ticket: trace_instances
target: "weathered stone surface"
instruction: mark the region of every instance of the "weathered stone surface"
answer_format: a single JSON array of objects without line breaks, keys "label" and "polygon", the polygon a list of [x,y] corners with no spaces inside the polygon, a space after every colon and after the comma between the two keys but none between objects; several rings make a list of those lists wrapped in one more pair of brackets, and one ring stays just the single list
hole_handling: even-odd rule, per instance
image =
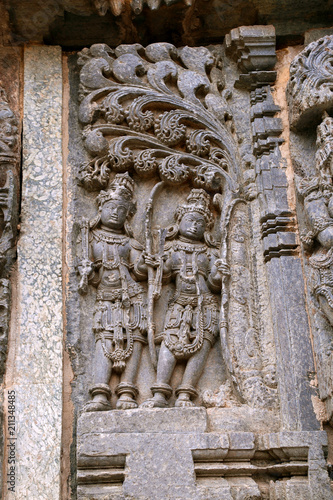
[{"label": "weathered stone surface", "polygon": [[[291,68],[291,79],[288,86],[289,112],[292,127],[294,131],[291,135],[291,148],[293,163],[296,175],[296,184],[298,193],[297,208],[303,246],[307,280],[310,293],[308,298],[313,332],[315,354],[317,361],[319,395],[326,402],[327,419],[332,419],[332,327],[333,323],[332,304],[332,241],[331,237],[333,221],[331,213],[332,185],[331,159],[332,155],[333,119],[326,111],[330,112],[333,105],[331,88],[333,75],[331,66],[332,36],[327,36],[308,45],[293,62]],[[306,125],[307,131],[302,130]]]},{"label": "weathered stone surface", "polygon": [[[236,406],[243,403],[260,408],[278,407],[274,355],[267,347],[256,316],[255,286],[250,253],[251,237],[247,198],[236,194],[242,173],[236,161],[237,148],[233,135],[233,119],[226,95],[230,94],[224,82],[224,59],[217,48],[176,48],[170,44],[160,43],[143,48],[138,45],[120,46],[114,51],[102,43],[80,52],[80,105],[77,116],[84,127],[82,137],[86,152],[76,174],[86,194],[81,193],[83,214],[87,213],[88,201],[96,197],[100,211],[87,224],[73,227],[72,242],[78,233],[80,241],[75,249],[79,274],[78,289],[85,298],[82,316],[88,314],[81,328],[81,342],[87,342],[93,330],[96,340],[95,358],[89,362],[93,372],[92,401],[87,404],[86,411],[94,411],[111,408],[109,382],[115,372],[121,374],[120,384],[113,388],[118,398],[117,409],[134,408],[147,391],[148,379],[153,377],[151,388],[153,395],[144,405],[165,407],[175,388],[175,406]],[[138,212],[133,217],[134,238],[130,244],[136,249],[136,260],[128,262],[139,285],[126,278],[107,283],[104,277],[111,269],[116,277],[120,263],[112,255],[120,246],[129,244],[129,233],[124,219],[118,227],[105,218],[105,205],[110,202],[126,208],[127,215],[135,198]],[[143,321],[140,331],[121,333],[114,341],[115,327],[110,319],[106,322],[105,310],[111,319],[117,308],[124,316],[126,292],[130,294],[130,316],[135,298],[138,317],[142,317],[147,299],[148,318],[147,327]],[[187,234],[186,214],[202,218],[206,229],[196,238]],[[218,333],[217,318],[219,313],[222,364],[217,357],[218,351],[211,351],[212,362],[206,363],[211,343]],[[155,378],[150,369],[156,365],[152,327],[156,318],[156,345],[162,344]],[[188,314],[194,319],[203,306],[203,327],[189,327]],[[91,294],[88,283],[97,288],[94,321],[92,325]],[[182,283],[195,283],[196,258],[201,274],[196,286],[189,293]],[[165,227],[153,242],[149,239],[157,220]],[[79,353],[84,379],[90,372],[85,358]],[[191,341],[180,340],[182,328],[190,329]],[[184,374],[173,370],[177,360],[186,365]],[[148,312],[156,292],[156,317]],[[187,277],[176,262],[186,259]],[[149,350],[145,349],[139,361],[147,329]],[[206,365],[215,377],[200,376]],[[104,257],[98,255],[98,241],[103,241]],[[218,218],[211,210],[211,200],[222,215]],[[148,273],[148,300],[142,293]],[[179,326],[171,327],[171,316],[179,317]],[[163,276],[171,281],[169,288],[158,281]],[[167,305],[166,296],[172,293],[176,298]],[[220,387],[214,387],[216,375],[221,377]],[[181,385],[170,384],[172,374]],[[146,364],[145,353],[149,354],[151,366]],[[226,263],[230,266],[230,290]],[[195,309],[201,293],[203,303]],[[278,179],[277,188],[286,189]],[[148,271],[144,260],[151,259]],[[151,294],[151,285],[160,290]],[[99,278],[93,272],[98,265]],[[202,263],[209,256],[205,270]],[[120,254],[124,263],[129,257]],[[126,323],[119,323],[125,332]],[[222,285],[221,306],[219,296]]]},{"label": "weathered stone surface", "polygon": [[324,111],[330,111],[332,107],[332,83],[333,79],[332,58],[333,36],[327,36],[308,45],[296,58],[292,63],[290,69],[290,79],[287,90],[289,105],[289,116],[291,128],[300,130],[307,127],[311,127],[315,126],[319,123]]},{"label": "weathered stone surface", "polygon": [[226,36],[224,41],[227,51],[237,62],[239,68],[242,73],[235,84],[241,88],[255,88],[261,85],[274,83],[276,76],[276,72],[272,70],[276,62],[275,47],[276,39],[274,26],[244,26],[232,30]]},{"label": "weathered stone surface", "polygon": [[243,406],[236,408],[207,408],[208,422],[208,429],[212,432],[235,432],[237,431],[259,433],[265,433],[270,431],[274,432],[278,432],[281,427],[280,414],[276,411],[262,409],[260,410]]},{"label": "weathered stone surface", "polygon": [[[325,0],[297,2],[297,8],[294,2],[287,0],[274,3],[263,0],[236,0],[230,3],[226,2],[201,0],[190,6],[190,1],[167,2],[149,1],[140,14],[144,2],[137,0],[128,4],[121,16],[116,17],[110,13],[110,0],[99,0],[94,3],[87,0],[67,0],[60,3],[54,0],[49,0],[41,5],[38,0],[7,0],[5,3],[9,14],[12,42],[32,40],[42,42],[43,40],[56,44],[77,48],[103,41],[114,47],[121,43],[139,43],[147,44],[153,41],[171,41],[177,45],[218,43],[233,28],[258,24],[273,24],[276,28],[278,37],[285,46],[288,41],[302,43],[302,36],[305,31],[315,27],[332,27],[331,1]],[[112,1],[113,11],[119,14],[123,5],[123,1]],[[104,17],[97,14],[96,5],[102,13],[107,12]]]},{"label": "weathered stone surface", "polygon": [[[329,498],[322,444],[318,445],[315,471],[309,481],[308,447],[270,449],[262,439],[265,432],[287,430],[302,431],[320,429],[310,396],[316,395],[312,380],[314,370],[294,214],[289,205],[285,164],[279,148],[282,126],[270,87],[257,73],[272,70],[274,37],[260,28],[246,31],[258,35],[250,66],[238,66],[220,48],[178,48],[162,42],[144,48],[138,45],[110,48],[101,43],[80,52],[80,82],[73,57],[71,65],[72,108],[70,146],[71,220],[67,227],[71,267],[68,300],[68,347],[75,376],[72,397],[75,408],[88,411],[80,415],[77,436],[78,492],[79,498],[157,498],[239,498],[267,496],[271,498],[311,498],[311,489],[320,475],[323,479],[322,498]],[[215,220],[215,237],[219,242],[220,259],[224,259],[220,320],[221,347],[213,346],[208,359],[199,365],[192,383],[182,384],[192,360],[204,351],[186,352],[193,345],[179,340],[176,347],[166,334],[171,327],[164,320],[174,302],[165,296],[189,298],[179,283],[195,274],[196,262],[191,242],[176,239],[186,213],[200,212],[204,226]],[[140,288],[148,289],[164,271],[171,247],[173,256],[185,251],[178,267],[170,268],[168,285],[161,281],[155,304],[155,334],[162,342],[157,363],[157,377],[154,372],[154,345],[145,346],[136,358],[135,349],[126,357],[126,343],[131,336],[119,315],[120,334],[109,318],[132,307],[133,298],[117,277],[119,247],[128,244],[130,234],[123,219],[111,224],[104,211],[108,203],[127,212],[135,198],[138,207],[132,225],[138,257],[133,263],[132,277],[141,274]],[[121,363],[132,369],[131,385],[121,377]],[[241,71],[252,75],[246,86],[235,85]],[[146,471],[159,469],[162,486],[156,493],[155,471],[149,479]],[[103,350],[92,359],[93,334]],[[174,322],[172,335],[176,338],[183,327],[182,315],[178,325]],[[102,289],[92,270],[98,268],[99,277],[109,276]],[[92,383],[92,401],[85,406],[88,384]],[[159,225],[156,241],[148,241],[155,224]],[[202,254],[208,252],[201,238],[195,243]],[[98,257],[97,240],[103,241],[104,255]],[[256,49],[264,46],[268,35],[269,55]],[[136,306],[141,312],[146,301],[144,293]],[[200,326],[191,328],[195,346]],[[164,240],[163,228],[169,227],[170,243]],[[148,279],[143,263],[154,269]],[[222,217],[210,208],[210,196]],[[75,97],[80,94],[80,107],[76,108]],[[83,128],[82,133],[75,122],[77,117]],[[99,213],[92,206],[97,198]],[[120,254],[124,264],[129,254]],[[96,296],[89,283],[97,285]],[[314,451],[317,433],[310,445]],[[79,225],[83,217],[91,222]],[[164,408],[169,404],[185,408]],[[117,307],[112,294],[118,293]],[[181,270],[186,263],[186,279]],[[141,409],[131,410],[144,401]],[[181,469],[173,469],[180,460]],[[186,408],[192,405],[209,408]],[[118,411],[101,411],[116,407]]]},{"label": "weathered stone surface", "polygon": [[[0,313],[0,439],[0,451],[2,459],[4,454],[4,440],[3,431],[8,425],[3,413],[4,391],[4,376],[6,365],[9,325],[11,310],[11,284],[9,279],[16,256],[17,227],[19,218],[19,195],[21,128],[20,105],[21,49],[0,48],[0,187]],[[2,476],[0,472],[0,490],[2,486]],[[6,39],[7,34],[3,32],[0,36]],[[6,23],[5,13],[3,18]]]},{"label": "weathered stone surface", "polygon": [[333,28],[315,28],[314,29],[310,29],[310,30],[305,32],[304,37],[304,45],[306,46],[313,42],[317,41],[325,36],[329,36],[333,35]]},{"label": "weathered stone surface", "polygon": [[148,428],[150,433],[162,433],[166,432],[179,433],[183,433],[185,428],[189,432],[206,432],[208,423],[207,420],[207,411],[203,408],[193,408],[189,413],[188,409],[178,409],[171,408],[167,409],[138,409],[127,412],[120,411],[102,412],[96,412],[83,414],[80,418],[80,434],[90,433],[93,426],[98,432],[125,433],[136,432],[134,433],[146,432]]},{"label": "weathered stone surface", "polygon": [[19,219],[19,192],[20,162],[20,150],[21,142],[20,138],[21,126],[19,98],[20,88],[20,65],[21,49],[0,49],[0,67],[1,81],[0,94],[0,276],[2,280],[1,293],[1,301],[3,305],[0,340],[0,384],[5,370],[10,310],[10,284],[8,280],[16,255],[17,226]]},{"label": "weathered stone surface", "polygon": [[[225,433],[203,432],[199,428],[194,432],[178,425],[183,420],[183,413],[193,411],[176,409],[166,410],[157,409],[141,413],[141,421],[135,419],[130,433],[115,433],[112,423],[110,428],[110,412],[101,412],[97,431],[95,415],[87,414],[80,416],[78,424],[78,499],[99,498],[173,499],[189,498],[196,500],[210,498],[227,499],[262,498],[263,492],[269,493],[269,498],[291,499],[295,498],[330,499],[331,495],[328,476],[325,470],[324,449],[327,444],[325,432],[270,433],[258,436],[250,432],[233,432]],[[166,430],[164,422],[165,412],[173,413],[176,432]],[[149,432],[152,419],[155,425],[161,422],[160,432]],[[138,415],[138,410],[130,410],[126,415],[126,420],[130,414]],[[103,477],[108,479],[108,485],[102,482]]]},{"label": "weathered stone surface", "polygon": [[[228,51],[236,60],[240,71],[244,72],[236,82],[237,87],[251,89],[251,124],[253,143],[252,150],[256,162],[255,175],[259,204],[264,257],[266,264],[267,276],[271,297],[270,301],[271,315],[274,327],[277,362],[277,378],[279,382],[282,425],[288,429],[319,429],[318,424],[309,396],[311,375],[314,369],[312,358],[308,320],[305,310],[305,299],[303,286],[298,287],[298,283],[303,283],[301,264],[299,257],[294,215],[289,205],[287,190],[288,185],[285,170],[285,163],[280,151],[282,124],[281,119],[275,116],[280,110],[274,103],[269,84],[273,84],[277,73],[271,71],[275,61],[274,47],[275,41],[274,27],[241,28],[233,31],[225,41]],[[304,353],[305,358],[300,361],[299,352]],[[289,282],[285,281],[287,275]]]},{"label": "weathered stone surface", "polygon": [[24,67],[23,188],[22,193],[21,236],[18,248],[18,276],[17,299],[20,306],[20,315],[14,318],[11,334],[13,354],[13,361],[6,375],[6,388],[15,391],[17,424],[16,457],[16,481],[15,494],[8,498],[50,499],[59,497],[60,485],[60,458],[62,415],[62,218],[62,70],[61,51],[59,47],[43,47],[33,46],[25,49]]}]

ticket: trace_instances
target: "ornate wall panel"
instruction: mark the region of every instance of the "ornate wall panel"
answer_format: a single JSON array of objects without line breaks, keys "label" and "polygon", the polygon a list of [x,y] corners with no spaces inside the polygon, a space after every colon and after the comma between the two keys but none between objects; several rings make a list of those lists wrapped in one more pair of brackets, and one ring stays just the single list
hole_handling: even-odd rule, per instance
[{"label": "ornate wall panel", "polygon": [[66,262],[68,266],[66,348],[73,372],[72,401],[77,429],[73,429],[72,462],[78,468],[77,483],[72,475],[72,490],[77,488],[78,498],[284,498],[313,498],[319,480],[321,499],[331,497],[324,458],[325,434],[321,433],[311,399],[316,393],[312,381],[314,368],[295,215],[288,202],[285,163],[280,151],[282,126],[271,88],[275,81],[275,29],[259,26],[233,29],[223,46],[177,48],[169,43],[121,45],[114,49],[98,43],[69,58],[70,101],[67,188]]}]

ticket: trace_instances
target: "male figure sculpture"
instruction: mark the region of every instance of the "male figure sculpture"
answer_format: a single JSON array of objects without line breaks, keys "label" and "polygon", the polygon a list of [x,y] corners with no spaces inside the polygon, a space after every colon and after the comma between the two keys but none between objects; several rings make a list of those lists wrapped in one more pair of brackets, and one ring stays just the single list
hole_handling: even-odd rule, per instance
[{"label": "male figure sculpture", "polygon": [[175,281],[175,293],[169,305],[164,324],[164,329],[156,338],[156,342],[161,344],[158,362],[156,383],[151,387],[154,397],[142,404],[146,407],[167,407],[167,398],[173,393],[169,383],[178,360],[187,360],[182,382],[176,391],[177,398],[175,406],[180,407],[195,406],[191,398],[197,396],[196,385],[201,375],[211,348],[219,332],[219,295],[221,290],[222,272],[226,273],[226,267],[218,257],[216,250],[210,248],[212,239],[206,230],[211,228],[213,224],[213,217],[209,207],[210,197],[203,189],[193,189],[189,195],[186,204],[178,208],[175,215],[176,225],[175,238],[172,242],[165,261],[163,273],[164,277]]},{"label": "male figure sculpture", "polygon": [[146,310],[143,287],[134,280],[133,275],[139,280],[146,279],[146,267],[141,257],[140,246],[129,234],[128,218],[133,215],[135,208],[133,201],[134,182],[127,173],[116,175],[108,191],[102,191],[98,197],[99,214],[89,223],[89,244],[86,237],[87,252],[79,267],[81,277],[80,288],[81,294],[86,292],[88,282],[97,289],[93,328],[95,336],[94,383],[91,390],[92,400],[85,407],[85,411],[111,410],[109,399],[111,394],[109,383],[112,370],[121,375],[121,381],[115,390],[118,397],[117,409],[128,409],[137,407],[136,401],[137,389],[134,384],[147,329]]}]

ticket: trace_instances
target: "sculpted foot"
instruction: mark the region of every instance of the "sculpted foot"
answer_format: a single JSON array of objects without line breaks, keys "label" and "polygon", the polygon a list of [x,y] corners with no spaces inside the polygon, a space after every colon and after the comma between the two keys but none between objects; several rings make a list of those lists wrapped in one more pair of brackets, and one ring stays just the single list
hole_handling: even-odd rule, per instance
[{"label": "sculpted foot", "polygon": [[144,402],[139,406],[142,408],[166,408],[168,407],[168,403],[166,399],[162,397],[160,398],[154,398],[156,397],[149,399]]},{"label": "sculpted foot", "polygon": [[125,410],[138,408],[138,405],[136,401],[130,397],[123,397],[119,398],[116,404],[116,409],[121,410]]},{"label": "sculpted foot", "polygon": [[104,411],[108,411],[112,410],[112,407],[109,401],[96,401],[92,400],[85,404],[83,411],[85,412]]},{"label": "sculpted foot", "polygon": [[194,407],[195,405],[191,400],[189,395],[185,393],[180,393],[175,403],[175,407]]}]

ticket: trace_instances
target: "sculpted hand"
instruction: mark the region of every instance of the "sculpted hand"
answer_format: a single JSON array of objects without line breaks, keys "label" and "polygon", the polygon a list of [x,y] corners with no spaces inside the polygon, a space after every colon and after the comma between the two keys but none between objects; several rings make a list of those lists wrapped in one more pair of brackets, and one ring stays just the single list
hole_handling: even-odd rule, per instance
[{"label": "sculpted hand", "polygon": [[215,266],[221,275],[228,276],[230,276],[230,268],[228,264],[221,259],[217,259],[214,264],[215,264]]},{"label": "sculpted hand", "polygon": [[92,274],[94,270],[94,266],[93,262],[88,259],[82,259],[79,264],[78,267],[79,274],[82,276],[86,276],[88,277]]},{"label": "sculpted hand", "polygon": [[143,255],[144,260],[146,265],[154,268],[158,267],[159,263],[158,259],[153,255],[152,254],[148,254],[144,252]]}]

